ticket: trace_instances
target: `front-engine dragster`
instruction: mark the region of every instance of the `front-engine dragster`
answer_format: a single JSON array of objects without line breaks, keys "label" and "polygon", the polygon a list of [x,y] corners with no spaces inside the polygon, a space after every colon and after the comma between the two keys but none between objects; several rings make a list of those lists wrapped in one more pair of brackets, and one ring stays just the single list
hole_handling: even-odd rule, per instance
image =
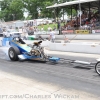
[{"label": "front-engine dragster", "polygon": [[[31,45],[26,44],[22,39],[17,37],[18,38],[14,37],[14,38],[9,37],[9,42],[10,47],[9,47],[8,51],[8,55],[10,59],[10,60],[14,61],[23,60],[35,60],[39,61],[46,62],[48,61],[53,63],[55,64],[60,63],[65,64],[63,63],[68,64],[68,63],[75,64],[73,63],[82,64],[91,66],[89,67],[93,66],[95,67],[95,71],[100,75],[100,59],[96,60],[98,61],[94,63],[93,62],[89,62],[77,60],[74,60],[62,58],[54,57],[46,55],[45,51],[44,53],[44,48],[42,47],[41,46],[42,41],[35,42]],[[6,39],[4,37],[4,41],[3,41],[5,44],[6,40],[8,41],[8,39]]]},{"label": "front-engine dragster", "polygon": [[55,62],[59,60],[61,60],[57,57],[53,57],[47,56],[44,52],[44,48],[42,47],[41,46],[42,41],[36,42],[35,41],[32,45],[28,45],[20,38],[19,37],[15,38],[9,39],[9,43],[10,47],[8,51],[9,58],[13,61],[24,60],[28,60],[26,59],[31,60],[37,60],[45,62],[47,61],[51,61]]}]

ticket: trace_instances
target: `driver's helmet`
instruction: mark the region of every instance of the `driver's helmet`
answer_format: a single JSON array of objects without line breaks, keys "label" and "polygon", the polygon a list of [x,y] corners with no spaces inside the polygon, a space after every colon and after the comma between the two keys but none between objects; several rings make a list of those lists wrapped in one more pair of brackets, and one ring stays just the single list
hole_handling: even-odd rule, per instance
[{"label": "driver's helmet", "polygon": [[19,40],[18,36],[17,38],[15,38],[16,41],[20,41]]}]

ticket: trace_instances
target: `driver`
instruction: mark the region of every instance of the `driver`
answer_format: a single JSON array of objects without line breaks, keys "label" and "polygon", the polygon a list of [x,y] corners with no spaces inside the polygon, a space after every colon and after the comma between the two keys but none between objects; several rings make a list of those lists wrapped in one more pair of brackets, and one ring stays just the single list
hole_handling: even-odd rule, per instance
[{"label": "driver", "polygon": [[27,44],[19,37],[18,36],[17,41],[22,44]]}]

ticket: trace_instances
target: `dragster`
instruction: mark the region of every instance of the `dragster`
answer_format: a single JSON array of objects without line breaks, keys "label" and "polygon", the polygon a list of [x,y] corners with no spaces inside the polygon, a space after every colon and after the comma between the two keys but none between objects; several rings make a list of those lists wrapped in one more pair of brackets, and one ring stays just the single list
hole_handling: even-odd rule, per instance
[{"label": "dragster", "polygon": [[12,37],[14,38],[10,37],[7,37],[7,40],[5,37],[2,42],[8,41],[9,39],[9,44],[10,46],[8,50],[8,55],[10,59],[10,60],[14,61],[23,60],[36,60],[45,62],[48,61],[56,62],[60,60],[61,59],[57,57],[53,57],[47,56],[44,52],[44,48],[39,45],[43,42],[42,41],[36,42],[33,43],[33,45],[29,45],[24,42],[21,38],[17,37]]},{"label": "dragster", "polygon": [[48,61],[56,64],[57,63],[63,61],[61,62],[72,63],[76,63],[80,64],[91,65],[95,66],[95,70],[99,76],[100,74],[100,59],[97,59],[97,62],[95,63],[88,62],[76,60],[65,59],[63,58],[47,56],[44,52],[44,48],[39,45],[43,42],[42,41],[34,42],[33,45],[29,45],[24,42],[21,38],[17,37],[9,37],[6,39],[7,38],[3,38],[2,42],[5,42],[9,40],[9,44],[10,46],[8,50],[8,55],[10,59],[10,60],[14,61],[23,60],[35,60],[44,62],[48,62]]}]

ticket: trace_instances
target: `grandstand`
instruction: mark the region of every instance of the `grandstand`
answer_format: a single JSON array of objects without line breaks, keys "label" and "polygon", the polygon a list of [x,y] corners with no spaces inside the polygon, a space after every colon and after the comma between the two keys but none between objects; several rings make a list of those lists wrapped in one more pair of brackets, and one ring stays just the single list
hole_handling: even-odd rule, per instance
[{"label": "grandstand", "polygon": [[75,9],[77,13],[78,10],[81,10],[82,13],[81,16],[79,15],[76,16],[74,20],[72,17],[72,11],[71,14],[71,20],[64,26],[66,29],[66,26],[68,30],[68,28],[71,29],[82,29],[89,30],[100,29],[100,0],[74,0],[76,1],[64,2],[66,3],[56,4],[51,6],[45,7],[49,9],[50,9],[54,8],[53,9],[59,8],[61,9],[66,7],[72,10],[73,9]]}]

